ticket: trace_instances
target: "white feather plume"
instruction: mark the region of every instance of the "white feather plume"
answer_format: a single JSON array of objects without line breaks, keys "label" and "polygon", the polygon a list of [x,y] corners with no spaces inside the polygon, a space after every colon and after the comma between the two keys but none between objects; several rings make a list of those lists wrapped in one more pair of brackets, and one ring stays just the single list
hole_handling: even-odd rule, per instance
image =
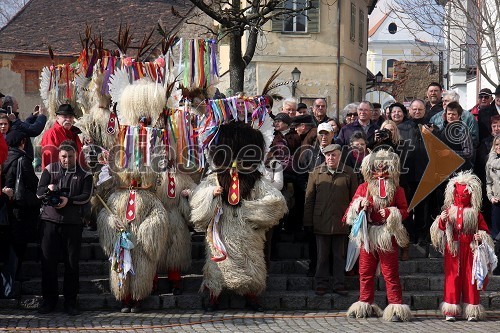
[{"label": "white feather plume", "polygon": [[126,87],[130,85],[129,76],[125,67],[120,69],[116,70],[114,74],[110,76],[109,83],[109,93],[111,97],[113,103],[117,103],[117,109],[120,110],[120,99]]},{"label": "white feather plume", "polygon": [[51,72],[49,68],[47,67],[43,67],[40,78],[40,96],[44,104],[45,108],[48,108],[49,106],[50,84]]}]

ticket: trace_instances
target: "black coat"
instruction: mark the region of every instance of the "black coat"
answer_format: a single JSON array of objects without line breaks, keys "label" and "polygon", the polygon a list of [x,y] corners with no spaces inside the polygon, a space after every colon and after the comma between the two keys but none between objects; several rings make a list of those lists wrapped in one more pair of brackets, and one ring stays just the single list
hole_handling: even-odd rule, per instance
[{"label": "black coat", "polygon": [[[15,191],[15,187],[18,165],[18,161],[21,157],[21,177],[25,188],[23,194],[30,198],[36,198],[36,192],[38,183],[38,179],[34,171],[32,164],[32,159],[24,151],[17,148],[9,147],[8,158],[4,163],[2,176],[5,176],[3,184],[7,187],[11,188]],[[17,243],[21,243],[34,240],[38,219],[40,206],[37,201],[29,200],[34,203],[31,207],[19,206],[12,200],[9,204],[9,220],[11,227],[13,241]],[[31,191],[31,195],[27,194]]]}]

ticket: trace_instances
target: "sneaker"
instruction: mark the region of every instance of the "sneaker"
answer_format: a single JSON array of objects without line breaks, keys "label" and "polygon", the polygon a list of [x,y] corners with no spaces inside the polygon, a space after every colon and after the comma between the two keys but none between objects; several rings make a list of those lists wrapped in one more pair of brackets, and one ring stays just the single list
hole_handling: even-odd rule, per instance
[{"label": "sneaker", "polygon": [[130,312],[133,313],[138,313],[142,312],[142,308],[141,303],[140,301],[136,301],[134,305],[131,307]]},{"label": "sneaker", "polygon": [[130,313],[131,311],[131,307],[127,305],[126,305],[122,306],[122,307],[120,311],[122,313]]},{"label": "sneaker", "polygon": [[446,316],[445,321],[450,322],[455,322],[456,320],[457,319],[453,316]]},{"label": "sneaker", "polygon": [[468,317],[467,321],[468,320],[470,322],[477,322],[477,317],[474,316]]}]

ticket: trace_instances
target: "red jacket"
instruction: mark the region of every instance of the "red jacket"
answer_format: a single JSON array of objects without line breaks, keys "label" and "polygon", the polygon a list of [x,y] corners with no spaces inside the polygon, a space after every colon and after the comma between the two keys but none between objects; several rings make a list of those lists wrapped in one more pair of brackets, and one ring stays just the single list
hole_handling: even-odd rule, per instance
[{"label": "red jacket", "polygon": [[[76,151],[79,156],[82,150],[82,144],[78,136],[80,132],[78,128],[74,126],[69,130],[67,130],[58,123],[56,121],[53,126],[48,131],[44,133],[41,143],[42,151],[42,169],[45,169],[46,166],[52,163],[59,161],[58,154],[59,154],[58,150],[59,146],[63,141],[68,140],[72,140],[76,142],[78,150]],[[83,158],[81,155],[78,159],[80,163]]]}]

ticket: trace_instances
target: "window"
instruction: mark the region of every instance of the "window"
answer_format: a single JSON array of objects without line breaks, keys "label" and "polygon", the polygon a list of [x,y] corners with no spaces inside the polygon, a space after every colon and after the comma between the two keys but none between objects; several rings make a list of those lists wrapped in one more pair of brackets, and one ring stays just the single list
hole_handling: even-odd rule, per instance
[{"label": "window", "polygon": [[354,102],[354,98],[355,88],[354,84],[351,83],[350,85],[349,98],[349,103],[353,103]]},{"label": "window", "polygon": [[[301,12],[303,13],[298,13],[293,16],[287,16],[283,22],[284,25],[283,30],[285,32],[307,32],[306,27],[307,23],[306,12]],[[285,8],[295,10],[308,6],[306,0],[285,0]]]},{"label": "window", "polygon": [[393,22],[394,23],[390,23],[388,27],[388,30],[390,34],[395,34],[397,31],[397,25]]},{"label": "window", "polygon": [[365,29],[364,12],[365,11],[361,10],[359,12],[359,46],[362,47],[364,46],[364,33]]},{"label": "window", "polygon": [[[275,11],[279,13],[287,9],[298,10],[300,11],[297,13],[285,14],[274,16],[272,20],[272,31],[290,34],[315,33],[319,33],[320,21],[320,0],[285,0],[281,7],[276,7]],[[309,7],[309,6],[313,8],[300,12],[301,8]]]},{"label": "window", "polygon": [[355,41],[355,33],[356,15],[356,7],[354,3],[351,3],[351,13],[350,32],[350,37],[351,41]]},{"label": "window", "polygon": [[359,102],[364,100],[363,95],[363,89],[364,88],[360,87],[358,89],[358,97],[357,101]]},{"label": "window", "polygon": [[24,89],[27,94],[39,93],[39,74],[38,70],[26,70],[25,73],[25,80]]},{"label": "window", "polygon": [[393,59],[389,59],[388,61],[387,59],[387,69],[386,78],[393,78],[394,72],[394,63],[398,60]]}]

